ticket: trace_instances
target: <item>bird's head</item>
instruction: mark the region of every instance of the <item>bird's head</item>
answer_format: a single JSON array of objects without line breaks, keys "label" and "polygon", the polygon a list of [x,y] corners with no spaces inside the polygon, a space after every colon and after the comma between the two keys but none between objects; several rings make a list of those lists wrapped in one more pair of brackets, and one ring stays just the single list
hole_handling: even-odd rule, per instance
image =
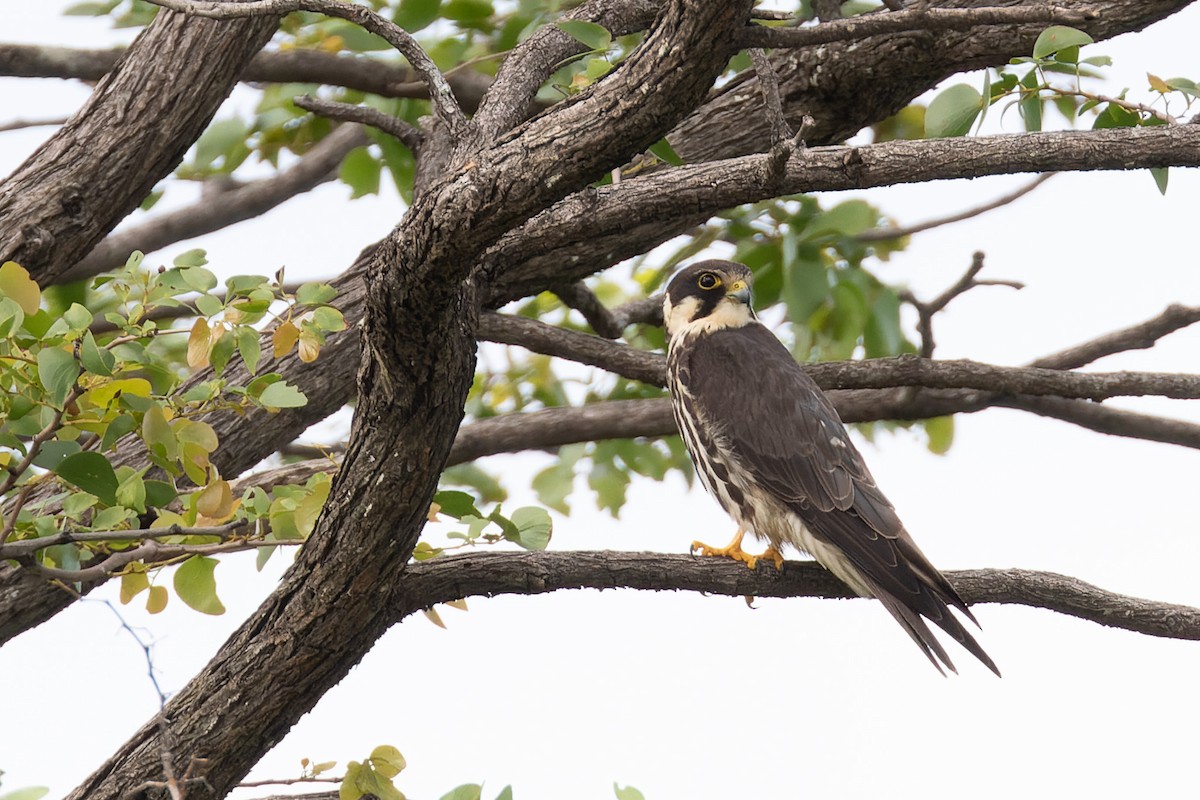
[{"label": "bird's head", "polygon": [[672,339],[686,332],[705,333],[726,328],[742,327],[756,319],[750,304],[752,273],[746,266],[733,262],[717,260],[707,260],[689,266],[677,273],[668,285],[663,302],[664,321],[668,337]]}]

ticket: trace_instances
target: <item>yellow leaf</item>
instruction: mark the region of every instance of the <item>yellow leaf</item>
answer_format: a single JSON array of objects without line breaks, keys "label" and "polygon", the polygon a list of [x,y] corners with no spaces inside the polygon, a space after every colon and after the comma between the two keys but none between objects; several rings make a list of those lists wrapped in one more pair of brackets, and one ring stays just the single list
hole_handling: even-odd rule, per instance
[{"label": "yellow leaf", "polygon": [[136,595],[150,587],[148,578],[144,572],[131,572],[121,576],[120,591],[119,597],[122,604],[128,604]]},{"label": "yellow leaf", "polygon": [[446,629],[446,626],[442,620],[436,609],[431,608],[423,610],[423,613],[429,620],[442,629]]},{"label": "yellow leaf", "polygon": [[37,283],[30,278],[28,271],[15,262],[7,261],[0,268],[0,293],[15,301],[26,315],[35,315],[39,310],[41,295]]},{"label": "yellow leaf", "polygon": [[148,613],[153,614],[159,613],[166,608],[168,600],[168,593],[165,586],[150,586],[149,594],[146,603],[146,609]]},{"label": "yellow leaf", "polygon": [[390,745],[382,745],[375,748],[370,755],[370,760],[378,773],[389,779],[393,778],[406,768],[406,760],[398,749]]},{"label": "yellow leaf", "polygon": [[435,522],[439,521],[438,514],[442,508],[437,502],[431,502],[427,515],[427,521],[431,522]]},{"label": "yellow leaf", "polygon": [[1147,73],[1147,77],[1149,82],[1150,88],[1155,91],[1165,94],[1172,91],[1171,87],[1161,78],[1151,73]]},{"label": "yellow leaf", "polygon": [[231,489],[227,480],[219,479],[211,482],[197,493],[195,504],[196,510],[204,516],[216,520],[226,519],[233,509],[233,499]]},{"label": "yellow leaf", "polygon": [[462,611],[468,611],[467,601],[464,599],[459,599],[457,600],[449,601],[444,604],[446,605],[458,609]]},{"label": "yellow leaf", "polygon": [[285,321],[278,326],[272,335],[273,353],[275,358],[279,358],[289,353],[299,338],[299,329],[290,321]]},{"label": "yellow leaf", "polygon": [[310,363],[316,360],[319,354],[321,344],[318,338],[308,330],[304,330],[299,335],[299,357],[302,362],[306,363]]},{"label": "yellow leaf", "polygon": [[188,338],[187,361],[189,367],[196,369],[206,367],[209,363],[209,358],[212,342],[210,329],[206,320],[202,317],[196,319]]},{"label": "yellow leaf", "polygon": [[145,412],[141,431],[143,439],[153,452],[157,446],[162,447],[158,454],[167,459],[173,461],[178,457],[178,445],[175,435],[168,422],[163,407],[154,405]]},{"label": "yellow leaf", "polygon": [[105,382],[87,391],[83,397],[86,401],[85,405],[89,404],[95,407],[107,409],[116,397],[121,394],[128,394],[140,397],[149,397],[152,389],[151,384],[145,378],[131,378]]}]

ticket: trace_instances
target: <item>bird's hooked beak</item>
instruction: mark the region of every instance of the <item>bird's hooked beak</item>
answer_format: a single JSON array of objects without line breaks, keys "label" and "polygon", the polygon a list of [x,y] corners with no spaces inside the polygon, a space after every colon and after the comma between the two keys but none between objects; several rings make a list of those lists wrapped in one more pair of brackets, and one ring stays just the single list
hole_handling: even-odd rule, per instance
[{"label": "bird's hooked beak", "polygon": [[751,300],[751,291],[746,281],[739,280],[732,284],[727,291],[726,296],[731,299],[746,306],[750,306]]}]

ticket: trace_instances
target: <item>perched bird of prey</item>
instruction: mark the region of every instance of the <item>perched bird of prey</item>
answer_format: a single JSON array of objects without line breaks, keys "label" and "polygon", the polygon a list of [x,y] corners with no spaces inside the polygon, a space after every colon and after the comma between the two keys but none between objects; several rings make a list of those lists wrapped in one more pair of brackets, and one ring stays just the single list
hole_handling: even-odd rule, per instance
[{"label": "perched bird of prey", "polygon": [[[756,319],[750,304],[751,271],[739,263],[709,260],[685,268],[670,281],[663,304],[668,345],[668,380],[675,418],[702,483],[738,524],[738,533],[726,549],[694,543],[702,554],[730,556],[754,567],[759,557],[782,564],[781,548],[788,544],[810,555],[861,596],[878,598],[937,668],[956,671],[951,660],[924,620],[935,623],[999,676],[995,664],[952,612],[950,605],[975,622],[963,599],[916,545],[877,484],[831,403],[778,339]],[[769,549],[760,557],[747,555],[740,546],[746,532],[768,541]]]}]

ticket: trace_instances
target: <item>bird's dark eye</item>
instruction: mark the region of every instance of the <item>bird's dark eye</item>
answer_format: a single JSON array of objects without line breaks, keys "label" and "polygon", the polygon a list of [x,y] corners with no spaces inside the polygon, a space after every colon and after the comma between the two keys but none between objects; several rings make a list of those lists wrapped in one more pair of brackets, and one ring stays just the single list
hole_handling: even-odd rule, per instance
[{"label": "bird's dark eye", "polygon": [[712,273],[703,273],[698,280],[698,285],[701,289],[710,290],[715,288],[721,284],[721,279],[716,275]]}]

